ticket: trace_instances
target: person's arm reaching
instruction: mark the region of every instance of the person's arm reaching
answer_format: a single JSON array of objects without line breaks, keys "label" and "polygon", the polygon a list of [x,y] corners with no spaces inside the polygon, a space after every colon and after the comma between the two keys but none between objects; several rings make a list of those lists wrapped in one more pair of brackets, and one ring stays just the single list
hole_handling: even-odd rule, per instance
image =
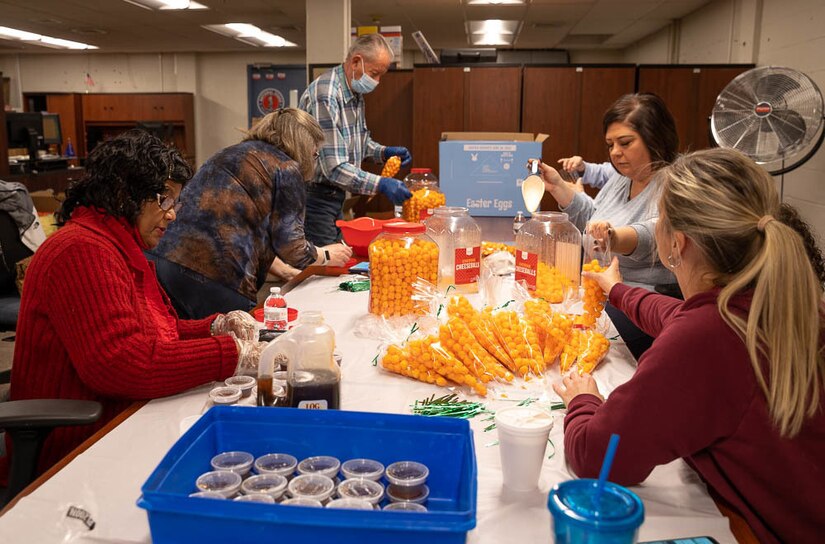
[{"label": "person's arm reaching", "polygon": [[287,264],[295,268],[302,270],[315,263],[318,258],[317,249],[305,238],[304,227],[304,220],[306,201],[306,193],[301,174],[295,166],[284,166],[273,174],[274,196],[269,221],[268,229],[273,251]]},{"label": "person's arm reaching", "polygon": [[558,162],[561,168],[567,172],[578,176],[583,184],[589,185],[595,188],[602,188],[613,174],[617,172],[610,162],[600,163],[589,163],[583,160],[581,156],[561,158]]}]

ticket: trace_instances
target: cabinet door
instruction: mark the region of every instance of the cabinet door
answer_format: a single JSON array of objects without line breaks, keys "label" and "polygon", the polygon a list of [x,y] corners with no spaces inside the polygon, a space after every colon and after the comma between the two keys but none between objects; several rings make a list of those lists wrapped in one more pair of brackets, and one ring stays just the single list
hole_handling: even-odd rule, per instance
[{"label": "cabinet door", "polygon": [[484,67],[482,68],[463,68],[464,80],[464,110],[465,116],[464,131],[477,132],[521,132],[520,125],[522,79],[522,67]]},{"label": "cabinet door", "polygon": [[100,122],[115,121],[127,121],[134,120],[136,111],[140,108],[139,102],[133,94],[89,94],[87,95],[82,95],[83,117],[85,122],[96,121]]},{"label": "cabinet door", "polygon": [[603,118],[606,111],[617,99],[626,94],[633,93],[635,88],[635,67],[584,67],[580,73],[582,78],[581,117],[581,127],[579,137],[579,155],[592,162],[601,162],[609,160],[604,138]]},{"label": "cabinet door", "polygon": [[147,94],[139,95],[139,108],[140,120],[161,121],[175,121],[182,122],[185,118],[185,113],[184,96],[176,94],[160,94],[151,93]]},{"label": "cabinet door", "polygon": [[438,176],[439,161],[438,146],[442,131],[464,131],[464,80],[462,68],[424,67],[414,69],[413,98],[413,153],[417,167],[429,167]]},{"label": "cabinet door", "polygon": [[76,155],[81,157],[85,155],[85,146],[82,128],[81,106],[80,95],[76,94],[51,94],[46,95],[47,111],[59,114],[60,118],[61,130],[63,143],[62,148],[64,152],[69,138],[71,139]]},{"label": "cabinet door", "polygon": [[701,68],[699,74],[697,114],[694,118],[694,126],[693,149],[702,149],[717,145],[713,141],[710,131],[710,117],[717,98],[727,84],[740,74],[751,69],[754,65],[706,67]]}]

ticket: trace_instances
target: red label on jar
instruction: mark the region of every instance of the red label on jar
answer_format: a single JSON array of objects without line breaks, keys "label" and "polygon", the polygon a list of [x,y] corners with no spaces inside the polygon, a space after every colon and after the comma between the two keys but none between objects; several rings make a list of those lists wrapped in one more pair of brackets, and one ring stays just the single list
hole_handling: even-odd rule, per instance
[{"label": "red label on jar", "polygon": [[457,285],[470,284],[478,281],[480,269],[480,246],[475,247],[461,248],[455,249],[455,282]]},{"label": "red label on jar", "polygon": [[538,254],[517,250],[516,257],[515,278],[516,282],[524,281],[529,291],[534,291],[536,288],[536,283],[538,259]]},{"label": "red label on jar", "polygon": [[419,221],[423,221],[434,215],[434,213],[433,208],[422,208],[419,212]]}]

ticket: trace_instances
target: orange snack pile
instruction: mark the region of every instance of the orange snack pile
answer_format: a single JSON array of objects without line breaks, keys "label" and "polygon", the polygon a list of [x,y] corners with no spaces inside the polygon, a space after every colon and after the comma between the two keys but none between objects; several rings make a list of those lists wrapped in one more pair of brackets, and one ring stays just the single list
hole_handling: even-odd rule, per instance
[{"label": "orange snack pile", "polygon": [[428,309],[426,303],[412,300],[412,285],[418,277],[435,284],[437,280],[438,264],[438,247],[434,242],[423,240],[380,238],[372,242],[369,247],[370,271],[371,285],[369,307],[370,313],[386,316],[397,316],[411,314],[424,314]]},{"label": "orange snack pile", "polygon": [[482,257],[486,257],[496,252],[508,252],[515,255],[515,247],[502,243],[486,241],[482,241],[481,248],[481,253]]},{"label": "orange snack pile", "polygon": [[491,314],[497,336],[502,344],[506,347],[518,374],[523,377],[532,374],[536,376],[542,376],[544,369],[543,355],[539,345],[538,335],[525,321],[521,320],[515,311],[501,310]]},{"label": "orange snack pile", "polygon": [[413,190],[411,198],[405,201],[402,206],[402,216],[405,221],[412,222],[422,222],[422,211],[444,206],[446,202],[446,196],[442,193],[424,186],[424,188]]},{"label": "orange snack pile", "polygon": [[479,344],[465,322],[456,317],[449,317],[446,324],[440,326],[439,337],[444,348],[455,355],[477,377],[484,383],[496,379],[509,382],[513,380],[513,374],[503,366]]},{"label": "orange snack pile", "polygon": [[501,363],[511,370],[516,369],[506,349],[500,342],[496,336],[494,331],[489,322],[482,319],[482,314],[472,306],[465,296],[458,296],[451,297],[447,307],[449,317],[456,317],[465,322],[475,338],[484,349]]},{"label": "orange snack pile", "polygon": [[438,373],[459,384],[464,384],[470,387],[480,395],[485,396],[487,392],[487,386],[477,379],[461,361],[451,353],[446,350],[439,344],[434,344],[430,346],[432,358],[433,369]]},{"label": "orange snack pile", "polygon": [[542,298],[551,303],[561,303],[564,299],[565,292],[573,287],[572,282],[556,268],[550,266],[543,262],[539,262],[537,269],[536,286],[535,297]]},{"label": "orange snack pile", "polygon": [[393,345],[389,346],[381,362],[382,367],[392,372],[424,382],[443,386],[447,386],[447,381],[443,376],[429,369],[432,365],[429,345],[434,341],[434,337],[429,337],[421,340],[414,340],[407,343],[404,348]]},{"label": "orange snack pile", "polygon": [[573,319],[568,315],[561,313],[554,313],[551,318],[551,322],[545,338],[544,349],[543,353],[545,362],[547,366],[551,366],[561,354],[565,346],[570,342],[570,338],[573,325]]},{"label": "orange snack pile", "polygon": [[[581,319],[581,323],[588,328],[592,328],[602,313],[606,299],[606,295],[596,281],[591,279],[583,278],[584,293],[583,302],[584,313]],[[582,268],[583,272],[601,272],[605,270],[599,264],[595,259],[589,263],[585,263]]]},{"label": "orange snack pile", "polygon": [[392,178],[399,172],[401,164],[401,159],[397,156],[390,157],[384,164],[381,173],[381,177],[388,177]]}]

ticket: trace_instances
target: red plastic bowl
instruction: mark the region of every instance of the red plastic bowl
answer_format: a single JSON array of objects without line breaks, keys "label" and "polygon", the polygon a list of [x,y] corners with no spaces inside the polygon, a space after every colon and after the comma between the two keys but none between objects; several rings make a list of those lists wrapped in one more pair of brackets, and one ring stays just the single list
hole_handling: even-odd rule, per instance
[{"label": "red plastic bowl", "polygon": [[384,224],[403,221],[403,219],[398,218],[394,218],[386,220],[380,220],[367,217],[362,217],[348,221],[340,220],[336,221],[336,225],[341,228],[345,242],[352,247],[354,254],[364,257],[368,257],[368,247],[370,243],[382,230]]}]

